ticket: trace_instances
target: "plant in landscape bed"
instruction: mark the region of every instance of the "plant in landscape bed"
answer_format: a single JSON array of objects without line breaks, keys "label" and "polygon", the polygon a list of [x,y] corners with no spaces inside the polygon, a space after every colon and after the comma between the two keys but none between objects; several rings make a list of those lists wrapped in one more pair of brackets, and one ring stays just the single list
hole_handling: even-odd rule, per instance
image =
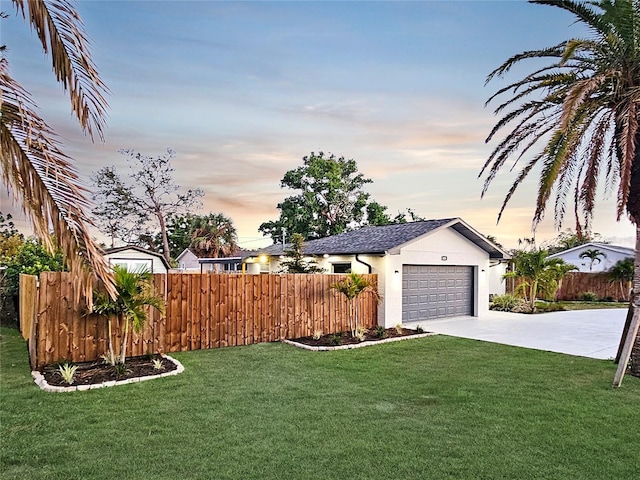
[{"label": "plant in landscape bed", "polygon": [[362,275],[355,273],[350,273],[342,280],[331,285],[330,287],[336,290],[345,296],[349,304],[350,313],[349,318],[350,329],[353,337],[356,337],[358,328],[358,297],[364,293],[369,291],[379,302],[380,296],[374,285],[367,280]]},{"label": "plant in landscape bed", "polygon": [[74,375],[78,368],[77,366],[69,363],[67,363],[58,366],[58,372],[67,384],[72,385],[74,381]]},{"label": "plant in landscape bed", "polygon": [[338,333],[331,334],[329,338],[330,340],[330,344],[334,346],[338,346],[342,344],[342,332],[336,332]]},{"label": "plant in landscape bed", "polygon": [[141,331],[147,319],[146,307],[150,306],[160,311],[164,309],[163,298],[153,294],[151,282],[153,275],[146,269],[130,272],[126,267],[116,264],[113,268],[117,296],[114,300],[107,293],[95,292],[93,312],[108,317],[109,353],[105,356],[116,366],[116,358],[112,342],[112,325],[111,320],[112,316],[117,316],[124,325],[124,330],[120,350],[119,363],[124,364],[126,359],[126,350],[130,324],[136,332]]},{"label": "plant in landscape bed", "polygon": [[374,335],[378,338],[382,339],[386,337],[387,335],[386,329],[381,325],[377,325],[374,329]]}]

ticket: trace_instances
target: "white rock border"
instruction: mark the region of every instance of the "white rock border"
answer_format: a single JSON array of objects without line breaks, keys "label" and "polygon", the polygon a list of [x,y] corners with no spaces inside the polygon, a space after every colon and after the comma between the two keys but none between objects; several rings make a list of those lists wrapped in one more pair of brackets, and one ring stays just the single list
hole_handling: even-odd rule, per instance
[{"label": "white rock border", "polygon": [[177,367],[175,370],[155,375],[151,375],[143,377],[138,377],[117,381],[108,381],[97,384],[69,386],[67,387],[55,386],[49,385],[44,376],[38,371],[32,371],[31,374],[35,382],[42,391],[54,393],[60,393],[76,391],[82,391],[120,385],[140,382],[169,376],[178,375],[184,371],[184,366],[176,359],[168,355],[161,355],[165,358],[174,363]]},{"label": "white rock border", "polygon": [[406,336],[389,338],[373,341],[367,341],[355,344],[332,346],[312,346],[296,342],[292,340],[285,339],[281,342],[303,349],[313,351],[322,351],[345,350],[371,346],[380,344],[426,337],[436,335],[438,333],[429,332]]}]

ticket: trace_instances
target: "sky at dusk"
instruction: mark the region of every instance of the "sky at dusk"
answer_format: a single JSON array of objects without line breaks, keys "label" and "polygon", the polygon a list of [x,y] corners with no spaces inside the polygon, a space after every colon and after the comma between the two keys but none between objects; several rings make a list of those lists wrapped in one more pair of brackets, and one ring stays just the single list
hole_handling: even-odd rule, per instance
[{"label": "sky at dusk", "polygon": [[[93,43],[93,57],[110,92],[106,143],[90,143],[71,116],[68,98],[57,83],[35,35],[7,0],[0,0],[0,9],[11,15],[0,23],[1,44],[6,44],[11,75],[32,93],[43,117],[57,131],[86,185],[91,174],[105,165],[116,165],[125,176],[128,168],[118,149],[131,148],[150,156],[162,155],[168,146],[178,153],[173,162],[176,182],[184,188],[203,188],[205,195],[200,213],[221,212],[233,219],[242,247],[255,248],[272,243],[257,231],[262,222],[278,218],[277,203],[295,192],[279,188],[283,173],[302,164],[302,157],[318,150],[356,160],[360,172],[374,181],[365,189],[393,215],[408,207],[427,219],[460,217],[485,235],[493,235],[507,248],[516,247],[518,238],[530,237],[537,183],[535,173],[521,188],[496,226],[499,207],[516,173],[504,170],[481,201],[482,182],[477,174],[495,144],[483,142],[497,119],[484,101],[505,82],[496,81],[484,86],[486,76],[512,54],[549,46],[567,38],[588,34],[572,17],[559,9],[516,1],[312,2],[164,1],[79,1],[78,9]],[[608,198],[601,192],[592,230],[617,244],[633,245],[634,229],[626,218],[616,223],[615,192]],[[538,243],[556,236],[551,205],[545,221],[537,228]],[[3,187],[0,211],[16,211]],[[573,216],[567,216],[564,227],[574,227]],[[28,225],[23,218],[17,218],[20,228]]]}]

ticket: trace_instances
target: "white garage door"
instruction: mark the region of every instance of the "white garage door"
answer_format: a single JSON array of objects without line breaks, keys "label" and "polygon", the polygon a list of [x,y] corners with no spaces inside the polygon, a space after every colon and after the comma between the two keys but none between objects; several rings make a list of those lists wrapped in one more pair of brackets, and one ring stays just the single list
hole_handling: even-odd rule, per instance
[{"label": "white garage door", "polygon": [[433,319],[463,315],[472,315],[473,291],[473,267],[465,266],[404,265],[403,266],[402,286],[403,290],[402,321],[408,322]]}]

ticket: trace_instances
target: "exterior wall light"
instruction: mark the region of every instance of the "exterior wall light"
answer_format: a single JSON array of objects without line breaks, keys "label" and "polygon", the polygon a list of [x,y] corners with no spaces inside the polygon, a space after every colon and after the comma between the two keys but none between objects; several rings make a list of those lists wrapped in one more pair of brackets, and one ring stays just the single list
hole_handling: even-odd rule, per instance
[{"label": "exterior wall light", "polygon": [[446,255],[442,255],[444,256],[441,256],[441,260],[443,261],[447,261],[448,259],[448,257]]}]

